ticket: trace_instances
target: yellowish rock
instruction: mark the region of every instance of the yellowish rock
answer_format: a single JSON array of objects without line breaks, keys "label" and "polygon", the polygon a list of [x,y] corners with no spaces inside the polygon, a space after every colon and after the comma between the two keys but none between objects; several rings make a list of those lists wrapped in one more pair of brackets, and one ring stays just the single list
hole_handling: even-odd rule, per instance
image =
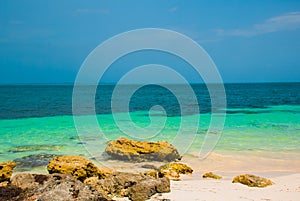
[{"label": "yellowish rock", "polygon": [[244,175],[239,175],[234,178],[232,182],[233,183],[240,183],[246,185],[250,187],[265,187],[274,184],[271,180],[257,176],[249,174],[242,174]]},{"label": "yellowish rock", "polygon": [[140,141],[136,141],[121,137],[117,140],[109,142],[105,150],[105,152],[109,155],[114,159],[120,160],[137,161],[166,161],[170,162],[171,161],[180,160],[181,158],[176,148],[171,144],[167,142],[156,142]]},{"label": "yellowish rock", "polygon": [[205,178],[219,179],[222,179],[222,177],[211,172],[210,172],[203,174],[202,177]]},{"label": "yellowish rock", "polygon": [[50,160],[50,161],[47,167],[48,171],[50,174],[55,173],[67,174],[71,174],[73,177],[82,181],[89,177],[93,177],[104,178],[111,173],[111,171],[107,169],[101,169],[96,166],[90,161],[82,157],[78,156],[57,156]]},{"label": "yellowish rock", "polygon": [[160,168],[159,172],[159,176],[162,177],[166,177],[170,179],[171,180],[180,180],[180,174],[192,174],[193,170],[193,169],[185,164],[176,162],[173,162]]},{"label": "yellowish rock", "polygon": [[0,182],[0,187],[5,187],[10,183],[7,181],[3,181],[5,182]]},{"label": "yellowish rock", "polygon": [[158,171],[154,170],[150,170],[146,171],[142,173],[143,175],[151,177],[156,179],[157,177],[158,179]]},{"label": "yellowish rock", "polygon": [[7,161],[9,162],[4,162],[0,164],[0,182],[6,181],[10,181],[10,179],[13,173],[13,169],[16,167],[16,163],[11,161]]}]

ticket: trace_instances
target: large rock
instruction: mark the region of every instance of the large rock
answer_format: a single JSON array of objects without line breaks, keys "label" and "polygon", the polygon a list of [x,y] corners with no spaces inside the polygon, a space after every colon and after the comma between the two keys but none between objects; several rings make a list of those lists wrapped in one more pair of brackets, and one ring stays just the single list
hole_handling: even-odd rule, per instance
[{"label": "large rock", "polygon": [[11,176],[12,176],[13,170],[16,166],[16,163],[15,163],[11,161],[7,161],[9,162],[4,162],[0,164],[0,182],[7,181],[9,181]]},{"label": "large rock", "polygon": [[85,183],[95,187],[98,191],[106,194],[112,196],[123,197],[127,197],[133,201],[143,201],[150,198],[153,194],[160,193],[170,192],[170,183],[168,178],[162,178],[156,179],[142,174],[126,173],[118,172],[120,173],[114,173],[108,176],[104,179],[99,180],[99,179],[95,177],[86,179],[84,182]]},{"label": "large rock", "polygon": [[80,180],[83,181],[87,178],[90,177],[95,177],[104,178],[111,173],[111,171],[107,169],[101,169],[96,166],[90,161],[86,159],[79,156],[57,156],[50,160],[50,161],[47,167],[49,173],[51,174],[55,173],[70,174],[75,178]]},{"label": "large rock", "polygon": [[[4,200],[9,200],[14,201],[21,200],[25,200],[54,201],[66,201],[64,200],[73,201],[84,201],[88,200],[95,201],[112,201],[108,197],[95,189],[91,186],[87,185],[76,179],[73,176],[65,174],[39,175],[26,173],[24,174],[15,175],[12,179],[12,185],[2,188],[0,186],[0,193],[2,192],[6,193]],[[7,191],[12,190],[13,194]]]},{"label": "large rock", "polygon": [[244,175],[239,175],[234,178],[232,182],[233,183],[237,183],[237,182],[248,186],[251,187],[266,187],[266,186],[274,184],[271,180],[257,176],[249,174],[242,174]]},{"label": "large rock", "polygon": [[124,138],[120,138],[117,140],[109,142],[105,150],[105,152],[109,155],[114,159],[120,160],[135,161],[141,162],[142,161],[166,161],[170,162],[171,161],[180,160],[181,158],[176,148],[171,144],[167,142],[157,142],[139,141],[135,141],[128,139]]},{"label": "large rock", "polygon": [[161,167],[159,171],[159,177],[166,177],[170,179],[171,180],[180,180],[180,174],[192,174],[193,170],[193,169],[185,164],[176,162],[171,162],[173,163],[170,163]]}]

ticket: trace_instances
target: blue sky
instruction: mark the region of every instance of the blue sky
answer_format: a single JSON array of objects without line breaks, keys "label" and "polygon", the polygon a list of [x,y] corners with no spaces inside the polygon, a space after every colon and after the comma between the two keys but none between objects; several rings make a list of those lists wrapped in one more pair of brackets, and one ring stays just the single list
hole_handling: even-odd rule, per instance
[{"label": "blue sky", "polygon": [[[29,0],[0,0],[0,84],[29,83],[73,83],[82,63],[86,57],[97,45],[111,37],[122,32],[142,28],[165,28],[183,33],[199,43],[213,59],[222,77],[225,82],[279,82],[300,81],[300,1],[283,0],[261,1],[176,1],[166,0],[140,1],[120,1],[87,1],[55,0],[51,1]],[[111,71],[106,78],[107,82],[114,81],[119,77]],[[148,62],[147,55],[137,59]],[[187,77],[193,77],[193,72],[186,73]],[[130,60],[120,65],[131,65]]]}]

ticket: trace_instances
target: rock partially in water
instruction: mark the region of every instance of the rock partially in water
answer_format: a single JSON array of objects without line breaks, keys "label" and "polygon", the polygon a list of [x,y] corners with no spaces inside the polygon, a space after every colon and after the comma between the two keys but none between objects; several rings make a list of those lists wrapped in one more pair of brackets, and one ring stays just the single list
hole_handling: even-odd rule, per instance
[{"label": "rock partially in water", "polygon": [[0,182],[6,181],[10,181],[10,177],[11,177],[13,173],[13,169],[16,167],[16,163],[11,161],[7,161],[9,162],[4,162],[0,164]]},{"label": "rock partially in water", "polygon": [[39,154],[24,156],[25,157],[15,159],[14,161],[17,165],[17,169],[22,170],[30,169],[36,167],[42,166],[46,166],[53,157],[57,156],[58,155],[51,154],[47,154],[41,153],[43,154]]},{"label": "rock partially in water", "polygon": [[120,138],[114,141],[110,141],[106,147],[105,152],[114,159],[120,160],[131,161],[136,161],[140,162],[145,161],[169,161],[167,162],[174,161],[182,159],[176,148],[171,144],[167,142],[157,142],[139,141],[135,141],[125,138]]},{"label": "rock partially in water", "polygon": [[211,172],[210,172],[203,174],[202,177],[205,178],[219,179],[222,179],[222,177]]},{"label": "rock partially in water", "polygon": [[171,162],[173,163],[170,163],[161,167],[159,171],[159,177],[166,177],[170,179],[171,180],[180,180],[180,174],[192,174],[193,170],[193,169],[185,164],[176,162]]},{"label": "rock partially in water", "polygon": [[99,192],[102,192],[113,197],[127,197],[133,201],[143,201],[150,198],[153,194],[160,193],[170,192],[170,184],[169,179],[165,178],[154,179],[154,178],[140,174],[129,173],[117,172],[119,173],[114,173],[108,176],[104,179],[99,179],[95,177],[86,179],[84,182],[85,183],[95,187]]},{"label": "rock partially in water", "polygon": [[70,174],[75,178],[80,180],[83,181],[87,178],[90,177],[95,177],[104,178],[108,175],[111,174],[111,170],[105,169],[101,169],[96,166],[90,161],[82,157],[78,156],[55,156],[49,163],[47,167],[49,173],[51,174],[55,173]]},{"label": "rock partially in water", "polygon": [[257,176],[249,174],[242,174],[244,175],[239,175],[234,178],[232,182],[233,183],[240,183],[246,185],[250,187],[265,187],[274,184],[271,180]]},{"label": "rock partially in water", "polygon": [[57,145],[29,145],[25,146],[18,146],[11,149],[9,151],[14,153],[18,152],[35,151],[39,151],[44,150],[49,151],[49,150],[53,151],[57,151],[59,150],[61,146]]},{"label": "rock partially in water", "polygon": [[[62,201],[66,200],[71,201],[84,201],[88,200],[95,201],[110,201],[112,200],[92,187],[84,184],[70,175],[62,174],[43,175],[29,174],[20,174],[19,176],[15,175],[12,179],[13,185],[7,187],[6,189],[2,189],[7,195],[8,193],[7,188],[9,188],[13,190],[14,195],[5,200],[17,201],[15,200],[25,200],[54,201]],[[0,192],[1,194],[1,186],[0,188]],[[5,196],[8,197],[9,195]]]}]

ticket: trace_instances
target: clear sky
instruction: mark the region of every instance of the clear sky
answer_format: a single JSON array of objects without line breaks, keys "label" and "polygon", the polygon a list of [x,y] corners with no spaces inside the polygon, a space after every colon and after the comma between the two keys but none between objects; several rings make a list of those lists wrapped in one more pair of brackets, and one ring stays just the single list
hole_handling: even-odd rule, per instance
[{"label": "clear sky", "polygon": [[[31,0],[0,0],[0,84],[29,83],[70,83],[74,82],[77,72],[87,55],[99,44],[109,38],[122,32],[140,28],[165,28],[183,33],[199,43],[213,59],[222,77],[225,82],[279,82],[300,81],[300,0],[228,1],[205,1],[145,0],[93,1],[53,0],[49,1]],[[106,81],[113,81],[117,78],[111,72]],[[130,60],[121,65],[130,65]],[[185,76],[193,76],[191,72]]]}]

